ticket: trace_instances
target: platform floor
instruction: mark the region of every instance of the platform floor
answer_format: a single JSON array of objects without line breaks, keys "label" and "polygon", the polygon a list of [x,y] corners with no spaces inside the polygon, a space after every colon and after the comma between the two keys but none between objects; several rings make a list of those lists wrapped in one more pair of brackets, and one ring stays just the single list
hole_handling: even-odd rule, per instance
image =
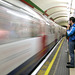
[{"label": "platform floor", "polygon": [[[75,75],[75,68],[70,68],[70,75]],[[70,55],[69,55],[69,61],[70,61]],[[75,58],[74,58],[74,62],[75,62]],[[74,57],[75,57],[75,54]],[[75,51],[74,52],[75,53]],[[74,63],[75,64],[75,63]]]},{"label": "platform floor", "polygon": [[[67,50],[67,42],[66,37],[63,42],[61,41],[57,47],[56,47],[54,51],[48,59],[41,68],[36,75],[75,75],[75,68],[71,68],[71,69],[66,68],[67,63],[69,60],[69,53],[64,52]],[[57,50],[59,49],[59,51]],[[58,51],[58,54],[57,52]]]},{"label": "platform floor", "polygon": [[69,69],[67,68],[66,67],[67,64],[66,64],[68,60],[68,55],[65,51],[67,50],[67,43],[66,39],[65,39],[61,48],[61,50],[58,62],[57,61],[57,66],[56,71],[54,75],[69,75]]}]

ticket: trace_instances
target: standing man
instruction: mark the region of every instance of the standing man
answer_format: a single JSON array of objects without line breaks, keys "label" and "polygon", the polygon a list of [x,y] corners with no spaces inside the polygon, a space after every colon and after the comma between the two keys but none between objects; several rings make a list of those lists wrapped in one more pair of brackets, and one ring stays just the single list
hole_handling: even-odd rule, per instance
[{"label": "standing man", "polygon": [[[73,17],[72,16],[69,20],[71,25],[71,28],[68,24],[67,29],[67,34],[69,38],[69,49],[71,60],[71,61],[66,64],[69,64],[65,67],[70,68],[74,68],[74,53],[75,41],[75,23],[74,25],[75,21],[75,18]],[[69,29],[70,27],[70,31]]]}]

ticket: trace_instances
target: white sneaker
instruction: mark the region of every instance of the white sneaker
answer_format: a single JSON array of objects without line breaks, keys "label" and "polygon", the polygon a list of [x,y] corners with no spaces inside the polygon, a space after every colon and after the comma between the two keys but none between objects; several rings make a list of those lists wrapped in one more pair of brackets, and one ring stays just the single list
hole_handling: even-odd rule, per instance
[{"label": "white sneaker", "polygon": [[68,49],[64,51],[67,53],[70,51]]}]

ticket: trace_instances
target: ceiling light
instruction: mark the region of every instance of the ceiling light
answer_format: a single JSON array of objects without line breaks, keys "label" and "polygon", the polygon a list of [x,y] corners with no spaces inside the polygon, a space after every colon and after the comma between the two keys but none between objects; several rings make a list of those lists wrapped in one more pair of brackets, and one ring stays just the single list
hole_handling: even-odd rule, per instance
[{"label": "ceiling light", "polygon": [[31,17],[28,16],[24,14],[13,11],[9,10],[7,10],[7,12],[18,17],[30,20],[32,20]]},{"label": "ceiling light", "polygon": [[0,2],[4,3],[4,4],[12,6],[12,5],[2,0],[0,0]]}]

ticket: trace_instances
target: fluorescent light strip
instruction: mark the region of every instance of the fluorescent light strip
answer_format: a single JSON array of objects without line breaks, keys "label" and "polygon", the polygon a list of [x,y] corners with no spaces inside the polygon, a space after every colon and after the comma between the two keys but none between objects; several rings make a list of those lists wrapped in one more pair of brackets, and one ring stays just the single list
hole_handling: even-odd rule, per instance
[{"label": "fluorescent light strip", "polygon": [[4,4],[12,6],[12,5],[2,0],[0,0],[0,2],[4,3]]},{"label": "fluorescent light strip", "polygon": [[32,20],[29,16],[21,14],[20,14],[17,12],[9,10],[7,10],[7,13],[9,13],[15,16],[26,19],[31,20]]}]

